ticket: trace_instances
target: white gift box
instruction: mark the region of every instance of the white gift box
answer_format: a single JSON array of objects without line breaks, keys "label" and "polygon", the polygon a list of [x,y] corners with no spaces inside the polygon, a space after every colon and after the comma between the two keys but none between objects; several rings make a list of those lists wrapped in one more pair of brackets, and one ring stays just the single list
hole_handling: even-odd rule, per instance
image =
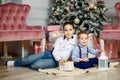
[{"label": "white gift box", "polygon": [[73,61],[68,61],[63,64],[65,65],[59,65],[59,70],[64,71],[70,71],[74,70],[74,65]]}]

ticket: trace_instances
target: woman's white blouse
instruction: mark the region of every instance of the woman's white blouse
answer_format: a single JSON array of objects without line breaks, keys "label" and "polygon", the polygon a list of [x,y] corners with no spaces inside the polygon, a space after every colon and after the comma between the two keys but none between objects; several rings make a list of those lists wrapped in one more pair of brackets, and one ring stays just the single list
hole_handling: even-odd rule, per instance
[{"label": "woman's white blouse", "polygon": [[73,37],[72,38],[68,40],[65,38],[64,37],[64,36],[61,37],[57,39],[54,45],[54,49],[52,55],[53,53],[53,55],[57,62],[58,61],[61,59],[67,60],[71,55],[71,52],[74,46],[76,45],[77,41],[77,35],[73,35]]}]

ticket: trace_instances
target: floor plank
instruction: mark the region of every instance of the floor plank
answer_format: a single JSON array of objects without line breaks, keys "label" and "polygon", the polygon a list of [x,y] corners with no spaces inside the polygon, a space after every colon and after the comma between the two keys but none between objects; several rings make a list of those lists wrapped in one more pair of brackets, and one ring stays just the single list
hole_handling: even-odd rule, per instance
[{"label": "floor plank", "polygon": [[95,73],[90,73],[82,74],[78,76],[58,76],[50,75],[38,72],[39,71],[28,69],[29,68],[19,67],[15,67],[10,70],[10,68],[8,71],[7,67],[2,67],[4,68],[0,68],[0,80],[102,80],[100,79],[105,80],[120,80],[120,75],[119,77],[120,72],[120,68],[118,68],[114,70],[102,72],[97,73],[93,74]]}]

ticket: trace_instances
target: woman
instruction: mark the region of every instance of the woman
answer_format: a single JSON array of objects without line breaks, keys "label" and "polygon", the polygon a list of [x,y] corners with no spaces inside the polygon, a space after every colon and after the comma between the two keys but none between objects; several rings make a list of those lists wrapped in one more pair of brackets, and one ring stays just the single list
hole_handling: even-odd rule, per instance
[{"label": "woman", "polygon": [[64,36],[61,37],[57,39],[54,45],[54,50],[52,51],[48,50],[44,52],[37,54],[29,55],[25,57],[18,59],[14,61],[8,61],[8,64],[11,65],[17,66],[20,67],[28,67],[32,69],[37,69],[41,68],[42,69],[53,68],[58,66],[58,64],[64,65],[64,62],[68,60],[70,58],[72,49],[76,44],[77,36],[75,35],[74,34],[75,31],[74,26],[71,22],[67,22],[63,24],[63,30]]}]

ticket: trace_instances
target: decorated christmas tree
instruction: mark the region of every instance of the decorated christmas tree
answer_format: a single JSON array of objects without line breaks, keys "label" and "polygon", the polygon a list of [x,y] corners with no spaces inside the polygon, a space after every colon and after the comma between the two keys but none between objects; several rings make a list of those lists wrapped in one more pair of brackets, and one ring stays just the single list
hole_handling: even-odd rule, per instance
[{"label": "decorated christmas tree", "polygon": [[49,24],[50,25],[59,25],[64,23],[65,22],[73,22],[76,30],[76,34],[77,33],[80,31],[86,31],[88,33],[92,33],[96,36],[99,36],[99,33],[102,29],[104,24],[109,23],[112,21],[109,19],[108,18],[105,14],[105,12],[109,9],[105,6],[105,2],[102,0],[53,0],[52,7],[51,5],[52,13],[50,17]]}]

